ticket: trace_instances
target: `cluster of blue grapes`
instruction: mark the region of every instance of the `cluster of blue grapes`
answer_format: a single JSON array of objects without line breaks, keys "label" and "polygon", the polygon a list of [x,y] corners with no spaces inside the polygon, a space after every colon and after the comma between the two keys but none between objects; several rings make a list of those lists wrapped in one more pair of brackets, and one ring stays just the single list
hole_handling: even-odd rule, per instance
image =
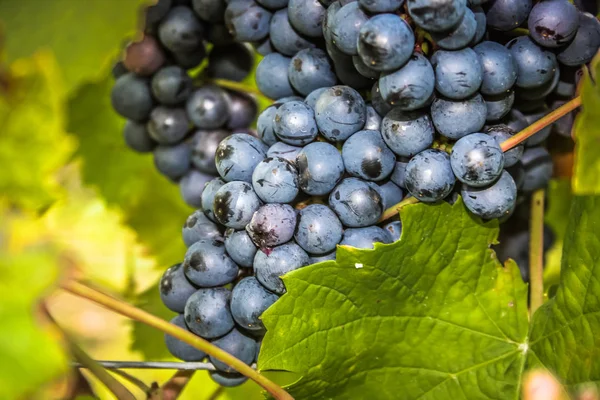
[{"label": "cluster of blue grapes", "polygon": [[[204,184],[216,176],[214,153],[219,142],[234,131],[246,131],[256,118],[257,107],[253,98],[242,92],[224,89],[214,84],[201,83],[211,79],[242,80],[250,73],[254,63],[254,57],[251,47],[234,41],[224,25],[225,3],[201,0],[190,1],[162,0],[145,10],[145,31],[142,39],[127,46],[123,60],[112,70],[116,79],[111,98],[114,109],[127,120],[124,130],[124,139],[129,148],[141,153],[153,152],[156,169],[169,179],[179,184],[183,199],[192,207],[200,208],[200,197]],[[194,69],[207,60],[202,77],[198,77],[199,85],[194,82]]]}]

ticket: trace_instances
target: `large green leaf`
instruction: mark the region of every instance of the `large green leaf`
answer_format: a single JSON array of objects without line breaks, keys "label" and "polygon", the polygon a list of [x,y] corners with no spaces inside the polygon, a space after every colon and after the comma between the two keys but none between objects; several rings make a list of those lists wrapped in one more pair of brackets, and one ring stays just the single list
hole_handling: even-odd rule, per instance
[{"label": "large green leaf", "polygon": [[528,324],[526,287],[514,262],[502,267],[489,247],[498,235],[497,221],[481,224],[466,212],[461,200],[452,206],[445,203],[433,206],[421,204],[406,207],[402,213],[403,227],[402,240],[390,245],[377,245],[374,251],[339,247],[336,261],[317,264],[292,272],[284,278],[288,292],[263,315],[267,330],[259,360],[260,369],[281,369],[302,373],[304,378],[290,387],[291,395],[303,399],[342,398],[403,399],[516,398],[526,358]]},{"label": "large green leaf", "polygon": [[55,337],[41,327],[35,316],[38,300],[58,278],[57,254],[54,250],[44,245],[23,249],[10,246],[10,234],[13,221],[22,217],[8,214],[3,208],[0,212],[0,231],[0,246],[0,292],[2,296],[0,303],[0,384],[0,399],[15,399],[24,398],[38,390],[39,386],[58,376],[66,371],[66,358]]},{"label": "large green leaf", "polygon": [[[575,161],[573,183],[573,189],[575,194],[584,195],[600,194],[600,152],[598,146],[600,139],[600,86],[593,82],[590,76],[584,76],[581,91],[582,101],[584,106],[576,121],[575,131],[576,145]],[[599,54],[592,63],[591,68],[595,70],[595,77],[600,78],[600,58]]]},{"label": "large green leaf", "polygon": [[11,203],[27,208],[38,209],[47,207],[54,198],[58,188],[53,175],[64,163],[73,146],[64,130],[64,109],[61,92],[62,88],[54,59],[47,53],[38,53],[34,57],[13,63],[4,76],[5,84],[0,92],[0,125],[3,129],[0,138],[0,197],[9,198]]},{"label": "large green leaf", "polygon": [[570,215],[570,221],[564,243],[564,251],[562,259],[561,283],[555,297],[539,309],[534,316],[530,337],[531,361],[532,365],[541,364],[555,373],[570,389],[574,389],[577,385],[591,382],[600,383],[600,296],[600,197],[575,197]]},{"label": "large green leaf", "polygon": [[70,91],[82,82],[97,77],[114,58],[127,35],[132,35],[136,30],[136,24],[140,5],[152,2],[148,0],[22,0],[0,0],[0,18],[3,28],[3,42],[5,46],[6,58],[10,61],[23,57],[28,57],[41,48],[50,48],[56,56],[65,82],[65,90]]}]

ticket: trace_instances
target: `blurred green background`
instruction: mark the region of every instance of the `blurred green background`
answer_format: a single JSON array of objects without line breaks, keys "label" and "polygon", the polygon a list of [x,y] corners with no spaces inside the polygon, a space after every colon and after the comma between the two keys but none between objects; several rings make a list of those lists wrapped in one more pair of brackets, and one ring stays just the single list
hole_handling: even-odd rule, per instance
[{"label": "blurred green background", "polygon": [[[3,298],[0,313],[0,399],[26,399],[82,398],[68,394],[80,386],[59,341],[60,335],[37,313],[37,298],[47,294],[46,305],[58,324],[75,338],[80,346],[96,359],[117,360],[168,359],[161,332],[131,323],[124,318],[54,288],[61,277],[72,276],[94,283],[164,318],[173,316],[160,304],[156,282],[163,270],[183,257],[184,247],[180,238],[181,226],[191,210],[181,200],[177,186],[171,184],[154,170],[151,157],[138,155],[125,148],[121,135],[123,120],[112,111],[109,97],[112,80],[110,70],[124,43],[135,36],[139,11],[143,0],[0,0],[0,52],[2,59],[0,70],[0,256],[0,290]],[[197,372],[181,397],[187,399],[264,398],[255,383],[248,383],[238,388],[219,391],[206,372]],[[153,382],[164,383],[174,371],[131,370],[131,373],[149,385]],[[112,398],[104,387],[84,372],[99,398]],[[127,384],[137,398],[147,398],[137,387]]]}]

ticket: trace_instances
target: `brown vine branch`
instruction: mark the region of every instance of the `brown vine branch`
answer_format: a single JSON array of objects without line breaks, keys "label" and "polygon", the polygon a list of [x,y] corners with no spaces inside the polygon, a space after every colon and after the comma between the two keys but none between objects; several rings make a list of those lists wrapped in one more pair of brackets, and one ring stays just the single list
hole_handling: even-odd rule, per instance
[{"label": "brown vine branch", "polygon": [[266,96],[259,90],[255,87],[238,82],[222,79],[211,79],[207,82],[213,83],[223,88],[234,90],[240,92],[252,94],[256,96],[260,97],[273,104],[274,100]]},{"label": "brown vine branch", "polygon": [[419,200],[411,196],[404,199],[400,202],[386,210],[385,211],[379,220],[379,222],[383,222],[398,215],[401,209],[406,206],[411,204],[415,204],[419,202]]},{"label": "brown vine branch", "polygon": [[581,106],[581,96],[578,96],[573,99],[562,106],[551,112],[539,120],[530,125],[512,137],[501,143],[501,149],[505,152],[515,147],[544,128],[555,122],[570,112]]},{"label": "brown vine branch", "polygon": [[262,387],[276,399],[281,400],[293,400],[293,397],[279,386],[240,360],[209,342],[191,333],[130,304],[113,298],[76,281],[68,281],[60,285],[63,289],[77,296],[88,299],[129,318],[133,319],[160,330],[216,358],[235,369],[236,371],[254,381]]},{"label": "brown vine branch", "polygon": [[178,398],[185,387],[188,383],[195,372],[196,371],[189,371],[179,370],[166,382],[161,386],[160,391],[162,400],[174,400]]},{"label": "brown vine branch", "polygon": [[529,258],[530,292],[530,300],[531,316],[543,304],[544,300],[543,273],[544,237],[544,203],[545,189],[539,189],[533,193],[531,200],[530,233],[530,241],[529,246],[530,254]]}]

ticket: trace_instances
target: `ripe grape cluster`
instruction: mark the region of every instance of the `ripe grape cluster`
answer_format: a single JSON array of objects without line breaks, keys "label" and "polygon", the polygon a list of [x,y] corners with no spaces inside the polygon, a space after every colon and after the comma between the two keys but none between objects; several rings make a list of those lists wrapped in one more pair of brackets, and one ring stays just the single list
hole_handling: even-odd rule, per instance
[{"label": "ripe grape cluster", "polygon": [[[178,314],[171,322],[212,342],[249,364],[255,361],[264,329],[260,315],[286,291],[281,275],[310,264],[334,259],[337,244],[369,249],[376,243],[390,243],[400,239],[401,221],[381,222],[385,210],[409,196],[424,202],[455,201],[460,194],[469,212],[484,219],[500,218],[505,222],[521,216],[528,194],[547,185],[554,169],[546,144],[554,138],[570,138],[573,112],[505,152],[500,144],[574,97],[582,65],[589,63],[600,47],[600,22],[585,10],[587,3],[551,0],[534,3],[528,0],[174,0],[164,9],[149,25],[146,35],[162,50],[163,62],[144,56],[143,67],[126,65],[130,72],[118,78],[112,100],[118,112],[130,119],[124,136],[133,149],[154,149],[158,169],[175,180],[181,177],[183,197],[197,209],[184,224],[183,237],[188,248],[182,263],[169,268],[161,279],[160,292],[164,305]],[[263,57],[256,70],[256,86],[275,102],[258,115],[256,134],[245,129],[253,119],[252,107],[230,105],[236,95],[210,84],[194,89],[185,71],[201,62],[184,64],[207,38],[214,44],[206,71],[213,76],[239,81],[248,71],[238,57],[250,43]],[[207,355],[167,335],[166,344],[173,355],[187,361],[199,361]],[[214,358],[210,358],[217,370],[210,375],[223,386],[235,386],[246,379]],[[175,128],[185,119],[200,129],[192,136]],[[522,231],[507,230],[516,243],[522,243]],[[192,143],[191,156],[172,149]],[[176,80],[166,69],[179,68]],[[162,85],[154,82],[163,74],[166,82]],[[202,28],[188,30],[192,21]]]},{"label": "ripe grape cluster", "polygon": [[[222,88],[209,82],[215,80],[242,81],[250,72],[255,61],[251,47],[234,41],[223,24],[225,3],[206,1],[180,2],[168,0],[160,0],[157,4],[145,10],[145,30],[142,38],[126,47],[123,61],[117,64],[113,71],[116,79],[111,98],[114,109],[127,120],[123,132],[125,143],[132,149],[141,153],[152,152],[157,170],[169,179],[179,184],[182,196],[186,203],[195,208],[200,208],[200,197],[203,186],[217,174],[214,161],[215,149],[220,141],[235,131],[247,131],[256,117],[257,106],[253,98],[246,93]],[[203,62],[208,62],[201,77],[194,70]]]}]

